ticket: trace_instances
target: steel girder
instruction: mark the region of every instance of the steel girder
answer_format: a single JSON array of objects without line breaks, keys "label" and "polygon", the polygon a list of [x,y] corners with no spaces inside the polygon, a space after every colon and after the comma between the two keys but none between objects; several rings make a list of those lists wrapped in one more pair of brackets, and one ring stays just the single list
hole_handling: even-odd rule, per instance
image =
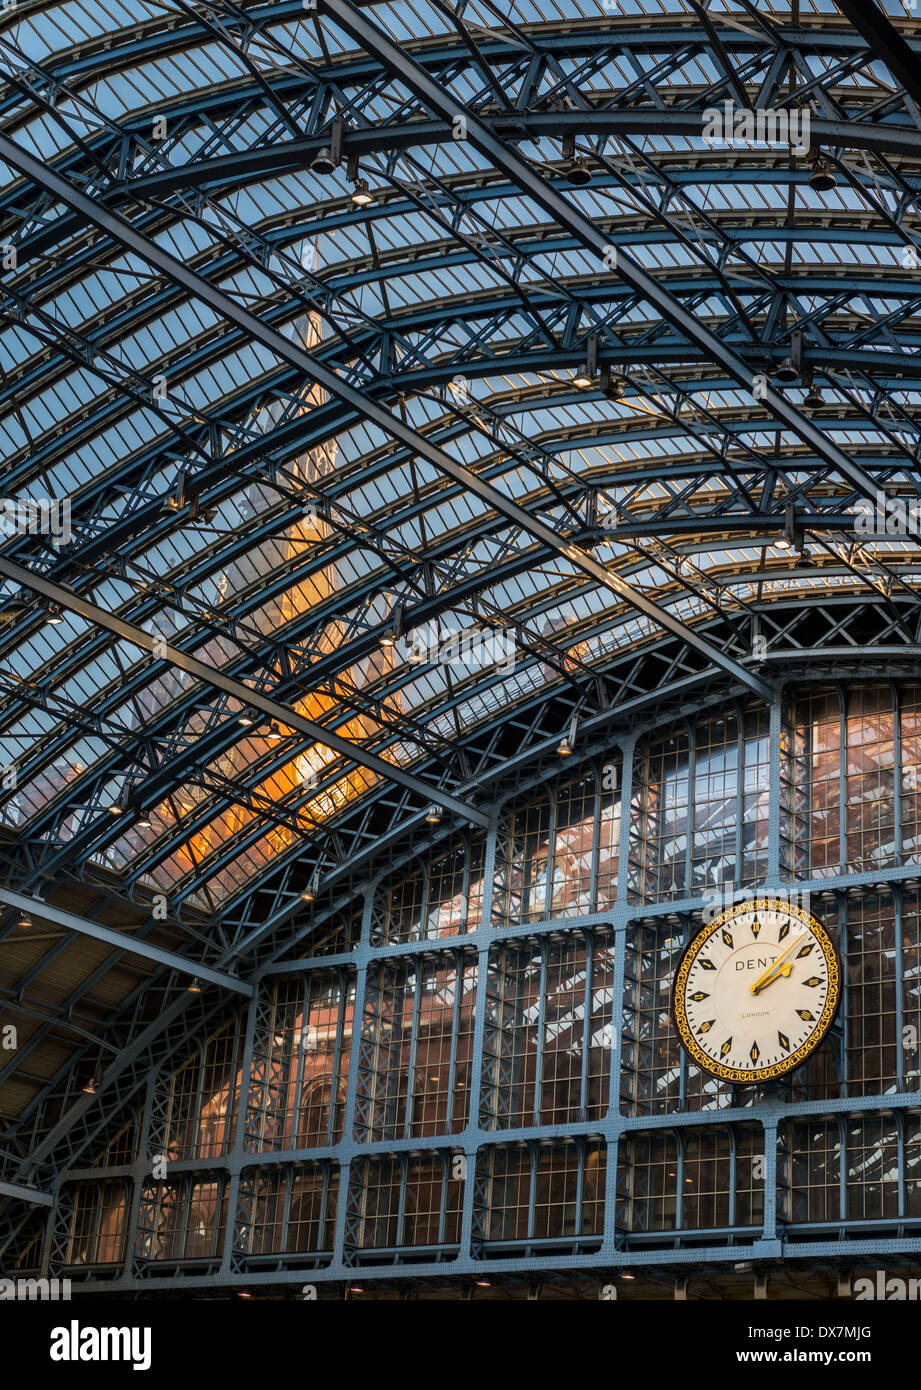
[{"label": "steel girder", "polygon": [[54,923],[72,932],[93,937],[123,953],[133,954],[195,978],[199,978],[227,990],[248,996],[252,994],[252,988],[226,972],[214,971],[208,966],[177,953],[157,946],[140,938],[133,937],[50,904],[39,898],[0,887],[0,902],[21,912],[29,912],[43,921]]}]

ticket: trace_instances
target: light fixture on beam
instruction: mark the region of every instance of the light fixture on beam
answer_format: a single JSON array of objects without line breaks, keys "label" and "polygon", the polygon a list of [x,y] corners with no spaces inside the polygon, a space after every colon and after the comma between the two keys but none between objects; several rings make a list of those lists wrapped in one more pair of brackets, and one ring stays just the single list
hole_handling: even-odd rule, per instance
[{"label": "light fixture on beam", "polygon": [[598,375],[598,361],[599,343],[597,334],[593,334],[588,338],[586,346],[586,360],[577,370],[573,378],[573,384],[580,389],[590,389],[595,383],[595,379]]},{"label": "light fixture on beam", "polygon": [[12,595],[0,595],[0,620],[9,621],[29,611],[31,607],[24,592],[20,591]]},{"label": "light fixture on beam", "polygon": [[574,753],[576,740],[578,729],[578,714],[573,714],[567,731],[561,738],[556,750],[559,756],[565,757],[570,756]]},{"label": "light fixture on beam", "polygon": [[96,1071],[81,1088],[83,1093],[91,1096],[97,1093],[101,1080],[100,1074]]},{"label": "light fixture on beam", "polygon": [[828,192],[835,188],[837,180],[831,168],[828,160],[819,149],[810,152],[812,168],[808,182],[810,187],[817,192]]},{"label": "light fixture on beam", "polygon": [[201,994],[202,990],[201,982],[197,978],[193,978],[187,986],[187,992],[191,994]]},{"label": "light fixture on beam", "polygon": [[60,625],[63,621],[63,614],[60,606],[56,603],[51,602],[47,606],[47,623],[54,625]]},{"label": "light fixture on beam", "polygon": [[16,926],[27,929],[32,928],[34,924],[33,920],[27,912],[22,912],[19,917]]},{"label": "light fixture on beam", "polygon": [[178,512],[185,506],[188,500],[187,491],[187,474],[182,470],[177,473],[172,492],[168,498],[165,505],[167,510]]},{"label": "light fixture on beam", "polygon": [[804,547],[804,537],[802,529],[797,526],[795,516],[795,503],[791,500],[785,504],[784,529],[783,535],[777,540],[777,546],[784,550],[797,549],[801,554]]},{"label": "light fixture on beam", "polygon": [[282,740],[284,735],[280,726],[274,719],[270,724],[269,731],[267,735],[268,740],[272,742],[278,742]]},{"label": "light fixture on beam", "polygon": [[305,888],[299,895],[302,901],[306,903],[312,903],[316,898],[319,888],[319,869],[315,869]]},{"label": "light fixture on beam", "polygon": [[776,368],[775,375],[778,381],[789,384],[798,380],[802,373],[802,361],[803,335],[801,330],[795,330],[791,336],[790,354]]},{"label": "light fixture on beam", "polygon": [[353,184],[353,191],[350,196],[350,200],[354,206],[359,207],[367,206],[373,202],[373,198],[367,178],[363,177],[360,172],[359,159],[357,153],[350,153],[347,160],[347,177]]},{"label": "light fixture on beam", "polygon": [[425,815],[426,822],[432,825],[437,825],[441,823],[444,813],[444,807],[433,803],[428,808]]},{"label": "light fixture on beam", "polygon": [[324,176],[332,174],[341,163],[344,128],[344,121],[342,115],[337,115],[331,123],[329,144],[321,148],[314,157],[310,164],[310,169],[313,173]]},{"label": "light fixture on beam", "polygon": [[590,163],[582,156],[576,156],[575,147],[575,134],[568,134],[563,137],[562,146],[564,158],[570,161],[567,176],[570,183],[576,186],[586,186],[591,180],[592,172]]},{"label": "light fixture on beam", "polygon": [[390,628],[381,636],[381,645],[390,648],[394,647],[403,634],[403,626],[404,606],[402,602],[396,602],[392,610],[392,622]]}]

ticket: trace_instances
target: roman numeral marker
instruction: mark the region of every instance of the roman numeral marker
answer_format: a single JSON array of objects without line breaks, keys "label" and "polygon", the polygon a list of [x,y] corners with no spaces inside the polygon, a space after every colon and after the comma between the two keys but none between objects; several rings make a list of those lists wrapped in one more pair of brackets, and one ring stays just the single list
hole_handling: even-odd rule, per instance
[{"label": "roman numeral marker", "polygon": [[722,932],[722,938],[727,947],[732,948],[733,946],[733,939],[729,932],[724,929]]},{"label": "roman numeral marker", "polygon": [[800,1018],[806,1021],[814,1021],[815,1016],[807,1009],[798,1009],[796,1011]]},{"label": "roman numeral marker", "polygon": [[789,1051],[790,1045],[789,1038],[782,1032],[778,1030],[778,1038],[781,1048],[786,1051]]},{"label": "roman numeral marker", "polygon": [[751,926],[751,930],[754,937],[757,938],[761,930],[761,925],[756,916],[754,917]]},{"label": "roman numeral marker", "polygon": [[720,1054],[723,1058],[727,1055],[731,1048],[732,1044],[732,1038],[731,1036],[722,1043]]},{"label": "roman numeral marker", "polygon": [[698,1034],[705,1034],[709,1032],[716,1020],[712,1019],[702,1024],[698,1030]]},{"label": "roman numeral marker", "polygon": [[702,991],[699,990],[690,996],[690,999],[695,1002],[701,1002],[710,996]]},{"label": "roman numeral marker", "polygon": [[752,1045],[749,1055],[753,1063],[757,1062],[760,1056],[760,1052],[756,1041]]},{"label": "roman numeral marker", "polygon": [[788,934],[789,934],[790,926],[789,922],[785,922],[780,931],[778,941],[783,941]]}]

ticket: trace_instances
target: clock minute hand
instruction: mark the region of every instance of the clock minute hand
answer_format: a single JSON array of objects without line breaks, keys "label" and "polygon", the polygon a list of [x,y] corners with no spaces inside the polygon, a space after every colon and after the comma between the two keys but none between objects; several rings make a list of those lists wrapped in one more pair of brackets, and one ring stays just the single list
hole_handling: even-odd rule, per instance
[{"label": "clock minute hand", "polygon": [[781,975],[788,976],[792,968],[792,962],[784,965],[790,955],[805,939],[807,933],[803,933],[800,937],[793,942],[787,949],[754,983],[751,987],[751,993],[755,995]]}]

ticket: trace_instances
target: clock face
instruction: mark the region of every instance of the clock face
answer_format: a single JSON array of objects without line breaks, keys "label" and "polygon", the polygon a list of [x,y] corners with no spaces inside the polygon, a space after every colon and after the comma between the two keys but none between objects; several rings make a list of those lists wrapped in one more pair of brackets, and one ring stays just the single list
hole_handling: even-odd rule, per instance
[{"label": "clock face", "polygon": [[755,1084],[783,1075],[803,1063],[823,1039],[834,1018],[840,997],[840,969],[836,949],[821,925],[806,912],[779,899],[768,898],[737,904],[704,927],[691,941],[678,964],[673,991],[673,1015],[682,1045],[697,1064],[721,1079],[737,1084]]}]

